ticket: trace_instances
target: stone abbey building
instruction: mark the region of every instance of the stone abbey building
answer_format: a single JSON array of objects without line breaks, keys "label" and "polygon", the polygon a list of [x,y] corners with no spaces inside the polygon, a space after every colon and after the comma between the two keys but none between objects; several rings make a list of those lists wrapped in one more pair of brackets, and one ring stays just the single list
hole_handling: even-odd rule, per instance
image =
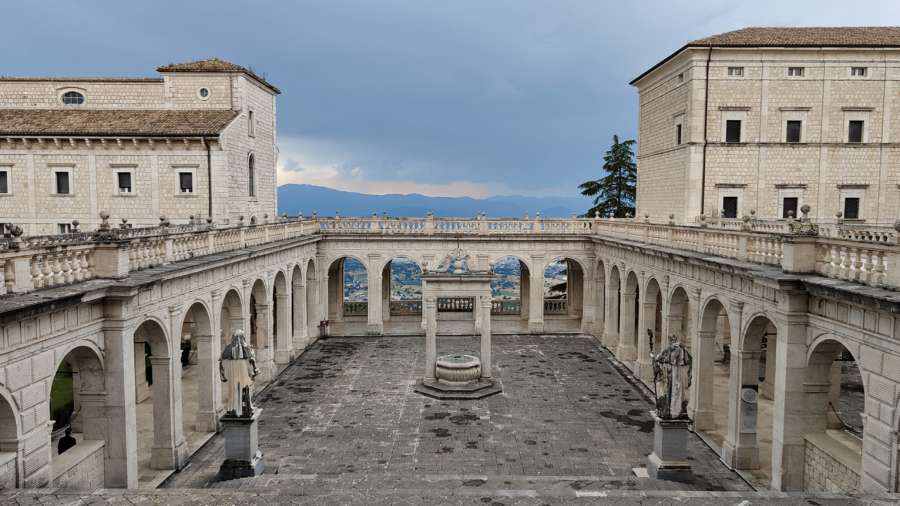
[{"label": "stone abbey building", "polygon": [[[224,405],[216,359],[233,329],[244,329],[258,356],[260,387],[287,388],[277,376],[323,346],[319,336],[412,340],[423,334],[423,306],[436,313],[436,334],[469,337],[479,307],[494,333],[512,340],[552,334],[557,343],[584,336],[638,385],[652,382],[651,350],[661,350],[665,336],[677,336],[694,356],[689,406],[694,435],[722,460],[718,464],[760,490],[888,494],[900,489],[900,234],[892,224],[899,211],[891,138],[900,134],[891,112],[898,97],[891,58],[900,29],[747,29],[693,42],[634,81],[640,89],[639,217],[626,219],[506,219],[275,217],[274,88],[249,71],[217,61],[162,67],[162,82],[2,80],[0,161],[8,167],[9,199],[25,199],[2,212],[3,221],[23,225],[0,244],[0,488],[78,489],[155,487],[186,466],[207,441],[216,441]],[[473,270],[486,271],[511,256],[518,264],[518,294],[500,300],[425,300],[393,299],[391,263],[399,256],[430,272],[452,251],[464,251]],[[131,135],[55,130],[94,113],[127,117]],[[195,168],[198,194],[212,181],[212,207],[171,190],[182,163]],[[365,300],[347,300],[345,267],[351,259],[365,271]],[[515,423],[542,423],[545,435],[569,429],[561,413],[533,413]],[[113,195],[112,178],[117,166],[132,167],[134,197]],[[65,198],[52,192],[54,170],[71,170],[75,194]],[[563,296],[546,297],[548,268],[564,264]],[[334,420],[335,403],[314,410],[347,431],[364,430],[365,420]],[[80,219],[83,231],[34,237],[71,218]],[[123,227],[117,219],[135,205],[114,206],[129,198],[146,206]],[[248,197],[247,156],[256,155],[255,198]],[[60,454],[57,441],[68,427],[79,444]],[[599,381],[595,393],[571,401],[587,407],[607,393]],[[81,207],[27,206],[31,202],[71,199]],[[502,362],[492,372],[503,382],[515,373]],[[339,378],[352,392],[358,368]],[[150,223],[156,211],[169,213],[171,223]],[[148,97],[130,103],[130,89],[146,90]],[[314,425],[291,430],[320,434],[327,429]],[[204,179],[206,155],[212,159],[212,179]],[[116,111],[100,109],[104,97],[117,103]],[[436,443],[417,433],[415,448]],[[395,381],[389,387],[403,392],[413,385]],[[862,135],[862,142],[844,142],[843,134]],[[623,434],[640,422],[614,425]],[[148,113],[165,121],[133,121]],[[727,217],[707,212],[723,204]],[[351,436],[351,443],[365,446],[365,437]],[[214,218],[189,222],[185,214]],[[624,463],[628,473],[642,461]]]},{"label": "stone abbey building", "polygon": [[747,215],[765,219],[783,219],[805,204],[812,207],[812,217],[821,223],[848,222],[891,226],[900,216],[900,100],[900,30],[893,28],[749,28],[692,41],[630,82],[640,91],[638,217],[649,213],[651,221],[664,223],[672,213],[677,223],[693,224],[699,215],[739,218]]},{"label": "stone abbey building", "polygon": [[275,100],[280,91],[249,69],[217,59],[159,66],[160,78],[58,78],[0,77],[0,218],[23,227],[29,236],[70,232],[76,219],[84,229],[97,228],[100,210],[109,213],[118,224],[123,218],[134,227],[157,225],[162,215],[175,225],[210,218],[217,223],[235,223],[242,218],[249,223],[275,214],[275,169],[276,159]]}]

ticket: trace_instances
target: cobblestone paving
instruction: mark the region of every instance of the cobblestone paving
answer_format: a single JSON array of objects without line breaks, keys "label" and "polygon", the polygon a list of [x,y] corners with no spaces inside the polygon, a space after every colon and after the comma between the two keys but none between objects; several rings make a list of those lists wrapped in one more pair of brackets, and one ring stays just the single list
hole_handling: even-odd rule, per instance
[{"label": "cobblestone paving", "polygon": [[[259,487],[302,490],[312,495],[336,493],[349,487],[372,492],[447,489],[519,490],[525,493],[565,493],[570,497],[605,490],[750,490],[744,482],[720,463],[716,455],[698,439],[691,437],[689,450],[696,477],[687,484],[634,478],[631,468],[643,466],[652,445],[652,422],[648,415],[649,403],[613,368],[608,355],[589,338],[562,337],[500,336],[494,338],[495,375],[501,379],[504,393],[477,401],[437,401],[412,392],[412,385],[422,373],[424,346],[422,337],[336,338],[318,342],[280,376],[275,385],[258,398],[264,411],[260,424],[260,440],[268,471],[261,478],[214,484],[218,487]],[[210,487],[223,454],[223,441],[217,437],[194,457],[190,467],[172,478],[167,487]],[[441,351],[476,351],[477,341],[471,338],[441,338]]]}]

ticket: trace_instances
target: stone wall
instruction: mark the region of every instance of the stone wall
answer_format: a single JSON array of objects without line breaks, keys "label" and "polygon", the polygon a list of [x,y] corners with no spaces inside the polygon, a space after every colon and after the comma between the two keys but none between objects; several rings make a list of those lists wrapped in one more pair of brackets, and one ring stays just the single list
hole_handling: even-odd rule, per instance
[{"label": "stone wall", "polygon": [[95,490],[104,486],[104,443],[100,441],[83,441],[60,456],[55,456],[51,465],[52,473],[52,479],[50,486],[62,489],[81,490]]},{"label": "stone wall", "polygon": [[16,482],[16,456],[14,452],[0,452],[0,490],[15,488]]},{"label": "stone wall", "polygon": [[859,455],[855,455],[856,465],[852,464],[853,453],[847,448],[836,442],[828,440],[829,436],[823,434],[807,435],[805,449],[804,490],[812,492],[823,492],[848,494],[859,492],[860,476],[858,470]]}]

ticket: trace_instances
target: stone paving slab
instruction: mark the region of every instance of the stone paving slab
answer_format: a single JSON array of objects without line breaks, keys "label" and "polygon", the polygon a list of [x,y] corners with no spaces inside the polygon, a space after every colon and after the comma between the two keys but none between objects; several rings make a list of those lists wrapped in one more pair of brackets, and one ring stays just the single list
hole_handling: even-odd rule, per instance
[{"label": "stone paving slab", "polygon": [[[609,490],[683,490],[748,491],[750,487],[720,462],[717,456],[696,437],[690,439],[689,452],[696,474],[688,484],[633,477],[632,468],[645,465],[646,456],[652,449],[652,425],[649,402],[613,367],[610,356],[588,337],[498,336],[494,338],[495,373],[502,380],[504,392],[476,401],[439,401],[412,392],[416,380],[422,376],[424,357],[423,337],[337,338],[318,341],[287,369],[257,401],[263,410],[259,428],[267,473],[250,481],[215,483],[215,475],[223,455],[223,440],[217,436],[191,459],[190,466],[167,481],[167,487],[205,488],[209,487],[278,489],[320,498],[353,489],[378,497],[383,492],[414,495],[436,489],[463,491],[475,488],[519,491],[554,496],[562,489],[571,498],[576,490],[591,493]],[[478,342],[475,338],[443,337],[438,340],[440,352],[477,352]]]}]

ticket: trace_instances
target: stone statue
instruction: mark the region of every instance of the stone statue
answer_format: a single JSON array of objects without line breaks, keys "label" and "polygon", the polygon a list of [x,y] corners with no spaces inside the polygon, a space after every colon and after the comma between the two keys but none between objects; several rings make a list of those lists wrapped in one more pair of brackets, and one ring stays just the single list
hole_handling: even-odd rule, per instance
[{"label": "stone statue", "polygon": [[238,329],[233,332],[231,343],[223,348],[219,363],[221,379],[227,392],[226,413],[240,417],[250,417],[253,413],[253,406],[251,400],[251,387],[255,377],[259,374],[254,353],[247,341],[243,330]]},{"label": "stone statue", "polygon": [[653,357],[653,365],[657,415],[663,419],[687,419],[687,407],[691,382],[692,356],[674,334],[669,339],[669,345],[658,354]]}]

